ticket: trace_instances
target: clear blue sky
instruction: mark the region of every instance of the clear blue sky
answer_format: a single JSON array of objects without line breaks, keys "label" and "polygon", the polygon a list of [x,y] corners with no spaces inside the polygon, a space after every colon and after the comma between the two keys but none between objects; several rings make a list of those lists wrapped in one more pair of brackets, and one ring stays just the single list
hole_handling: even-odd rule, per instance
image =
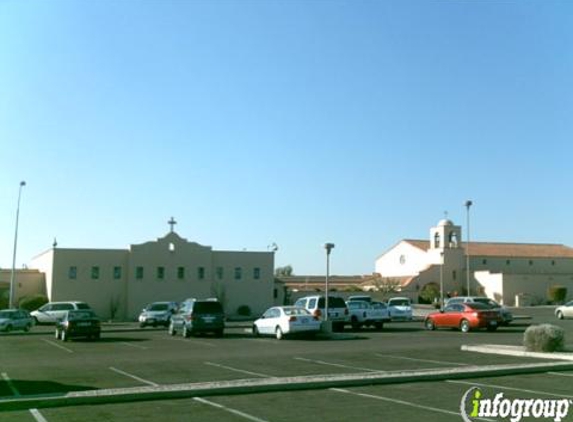
[{"label": "clear blue sky", "polygon": [[337,274],[371,273],[375,258],[403,238],[429,238],[429,229],[448,212],[449,218],[465,227],[465,199],[472,199],[471,240],[573,244],[572,208],[573,106],[573,1],[504,1],[216,0],[32,1],[0,0],[0,267],[10,268],[19,182],[26,180],[21,205],[17,267],[49,248],[56,237],[59,247],[121,248],[161,237],[169,230],[167,220],[174,215],[180,236],[220,250],[266,250],[269,243],[277,242],[276,266],[291,264],[296,274],[323,274],[325,265],[323,242],[335,242],[330,268]]}]

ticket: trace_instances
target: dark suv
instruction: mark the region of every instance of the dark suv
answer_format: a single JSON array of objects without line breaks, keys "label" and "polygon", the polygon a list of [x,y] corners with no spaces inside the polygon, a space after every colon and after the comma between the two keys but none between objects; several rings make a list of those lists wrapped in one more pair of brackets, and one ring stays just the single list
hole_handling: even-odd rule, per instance
[{"label": "dark suv", "polygon": [[225,314],[221,303],[216,300],[210,299],[206,300],[188,299],[181,304],[178,312],[171,317],[171,321],[169,327],[169,334],[174,335],[180,331],[184,337],[189,337],[193,334],[204,333],[213,333],[218,336],[223,336],[225,325]]}]

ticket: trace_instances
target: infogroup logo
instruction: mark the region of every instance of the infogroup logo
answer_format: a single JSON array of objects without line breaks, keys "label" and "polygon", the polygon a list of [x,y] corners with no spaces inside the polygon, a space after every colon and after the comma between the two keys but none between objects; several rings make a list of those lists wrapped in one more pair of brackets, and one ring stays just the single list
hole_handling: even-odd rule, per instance
[{"label": "infogroup logo", "polygon": [[562,421],[568,414],[570,409],[573,404],[573,400],[565,399],[509,399],[504,397],[504,393],[498,393],[492,398],[486,398],[478,387],[473,387],[466,391],[461,400],[460,409],[462,417],[465,422],[472,422],[478,418],[497,418],[508,419],[512,422],[519,422],[524,418],[548,419],[557,422]]}]

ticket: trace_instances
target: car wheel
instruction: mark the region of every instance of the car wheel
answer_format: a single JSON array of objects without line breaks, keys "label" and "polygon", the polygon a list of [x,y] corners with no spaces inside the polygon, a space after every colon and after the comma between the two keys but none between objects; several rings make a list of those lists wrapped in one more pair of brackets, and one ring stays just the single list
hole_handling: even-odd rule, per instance
[{"label": "car wheel", "polygon": [[182,333],[183,337],[188,338],[191,336],[191,332],[190,331],[186,325],[184,325],[182,331]]},{"label": "car wheel", "polygon": [[355,316],[353,316],[351,320],[351,326],[354,331],[358,331],[360,328],[360,324]]},{"label": "car wheel", "polygon": [[381,330],[383,329],[384,323],[382,322],[376,322],[375,321],[374,326],[376,330]]},{"label": "car wheel", "polygon": [[280,326],[277,326],[275,332],[276,338],[277,340],[281,340],[285,337],[284,336],[282,329],[281,330]]},{"label": "car wheel", "polygon": [[172,336],[176,335],[176,331],[174,326],[173,323],[170,323],[168,330],[169,334]]},{"label": "car wheel", "polygon": [[256,325],[253,325],[252,328],[252,333],[255,337],[259,337],[260,335],[258,328]]},{"label": "car wheel", "polygon": [[436,327],[434,321],[431,319],[426,319],[425,323],[424,324],[426,329],[431,331],[436,329]]},{"label": "car wheel", "polygon": [[489,326],[487,327],[487,331],[493,332],[497,330],[498,326],[496,325],[494,326]]},{"label": "car wheel", "polygon": [[219,329],[215,331],[215,336],[218,337],[223,337],[224,333],[224,329]]},{"label": "car wheel", "polygon": [[60,334],[58,329],[56,329],[55,332],[55,339],[58,340],[60,339]]},{"label": "car wheel", "polygon": [[7,333],[12,331],[12,327],[11,325],[7,325],[5,330]]},{"label": "car wheel", "polygon": [[146,324],[145,323],[141,323],[139,324],[140,328],[145,328],[146,326]]},{"label": "car wheel", "polygon": [[556,314],[557,318],[563,320],[561,319],[565,319],[564,318],[563,312],[559,311]]},{"label": "car wheel", "polygon": [[460,323],[460,330],[464,333],[466,333],[470,331],[470,325],[469,321],[468,321],[464,319]]},{"label": "car wheel", "polygon": [[99,333],[97,333],[93,335],[93,339],[97,341],[98,340],[100,340],[101,336],[101,334]]},{"label": "car wheel", "polygon": [[60,337],[63,342],[67,342],[68,340],[68,336],[66,332],[64,331],[66,330],[62,330],[60,334]]}]

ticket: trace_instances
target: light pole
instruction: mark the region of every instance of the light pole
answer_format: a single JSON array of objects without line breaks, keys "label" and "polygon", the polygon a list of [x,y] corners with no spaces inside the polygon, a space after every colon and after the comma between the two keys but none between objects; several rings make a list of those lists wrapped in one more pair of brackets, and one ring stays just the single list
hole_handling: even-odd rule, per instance
[{"label": "light pole", "polygon": [[331,250],[335,247],[334,243],[326,243],[325,242],[324,247],[326,250],[326,267],[325,290],[325,312],[324,321],[328,321],[328,317],[329,301],[328,299],[329,295],[329,266],[330,256]]},{"label": "light pole", "polygon": [[10,284],[9,307],[12,308],[14,307],[15,291],[15,266],[16,260],[17,242],[18,234],[19,214],[20,202],[22,189],[26,184],[25,180],[20,182],[18,197],[17,207],[16,214],[15,231],[13,251],[13,256],[11,273]]},{"label": "light pole", "polygon": [[444,289],[443,276],[444,256],[444,252],[440,252],[440,309],[443,310],[444,308]]},{"label": "light pole", "polygon": [[466,264],[467,292],[467,296],[471,296],[470,287],[470,208],[474,203],[470,200],[465,201],[465,206],[467,210],[467,225],[466,223],[467,231],[466,257]]}]

